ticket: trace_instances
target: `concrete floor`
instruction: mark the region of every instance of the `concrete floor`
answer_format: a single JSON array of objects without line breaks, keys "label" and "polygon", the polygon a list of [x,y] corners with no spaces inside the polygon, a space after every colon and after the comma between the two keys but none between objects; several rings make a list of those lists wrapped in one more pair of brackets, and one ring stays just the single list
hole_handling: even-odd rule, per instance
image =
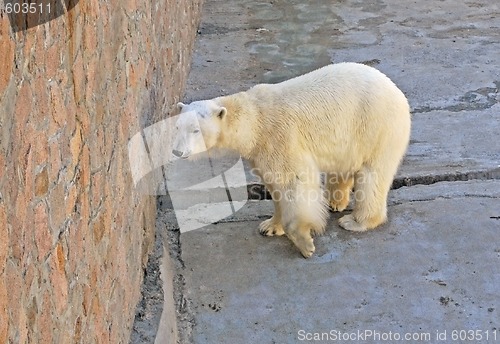
[{"label": "concrete floor", "polygon": [[412,107],[413,119],[412,137],[408,153],[398,174],[403,186],[390,192],[389,222],[377,230],[360,234],[346,233],[335,223],[340,214],[332,214],[326,235],[316,239],[316,254],[306,261],[286,238],[265,238],[258,234],[258,223],[271,215],[270,201],[250,202],[231,219],[180,235],[179,274],[184,282],[180,289],[183,318],[179,321],[182,341],[196,343],[286,343],[309,342],[357,342],[395,342],[398,336],[408,342],[466,342],[453,336],[468,335],[471,343],[500,342],[500,146],[497,139],[500,128],[500,3],[496,0],[444,1],[424,2],[397,0],[280,1],[206,0],[185,102],[237,92],[262,82],[277,82],[309,71],[332,62],[352,61],[370,64],[387,74],[406,94]]},{"label": "concrete floor", "polygon": [[[222,223],[181,235],[182,256],[185,263],[186,293],[195,316],[193,343],[294,343],[315,333],[354,333],[370,331],[382,334],[430,336],[436,343],[436,333],[447,333],[450,341],[453,330],[481,330],[500,340],[500,294],[500,261],[499,220],[493,217],[500,215],[500,183],[496,181],[470,181],[453,183],[443,182],[428,186],[404,187],[391,194],[390,221],[377,230],[362,234],[354,234],[340,229],[334,220],[340,217],[335,214],[326,233],[315,240],[317,251],[310,259],[304,260],[285,237],[267,238],[257,233],[258,221],[249,220]],[[272,206],[268,200],[250,203],[243,213],[259,216],[271,214]],[[376,342],[377,337],[367,337],[365,342]]]}]

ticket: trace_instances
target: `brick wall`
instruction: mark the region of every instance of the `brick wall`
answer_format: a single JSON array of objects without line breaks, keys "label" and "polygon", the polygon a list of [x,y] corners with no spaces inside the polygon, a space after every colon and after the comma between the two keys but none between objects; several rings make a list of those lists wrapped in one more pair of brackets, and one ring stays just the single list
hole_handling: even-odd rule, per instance
[{"label": "brick wall", "polygon": [[199,14],[200,0],[183,1],[163,0],[146,1],[86,0],[78,3],[69,13],[40,26],[14,33],[6,16],[0,16],[0,343],[128,343],[136,304],[139,299],[143,268],[154,239],[155,204],[153,198],[137,194],[132,185],[128,160],[127,141],[141,128],[167,115],[183,91]]}]

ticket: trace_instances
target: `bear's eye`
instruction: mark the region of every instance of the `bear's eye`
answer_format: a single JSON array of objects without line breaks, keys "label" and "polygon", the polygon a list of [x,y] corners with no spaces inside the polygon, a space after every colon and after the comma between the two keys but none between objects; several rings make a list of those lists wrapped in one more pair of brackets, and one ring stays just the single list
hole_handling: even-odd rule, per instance
[{"label": "bear's eye", "polygon": [[196,134],[200,132],[200,130],[198,129],[196,129],[192,131],[194,132],[192,133]]}]

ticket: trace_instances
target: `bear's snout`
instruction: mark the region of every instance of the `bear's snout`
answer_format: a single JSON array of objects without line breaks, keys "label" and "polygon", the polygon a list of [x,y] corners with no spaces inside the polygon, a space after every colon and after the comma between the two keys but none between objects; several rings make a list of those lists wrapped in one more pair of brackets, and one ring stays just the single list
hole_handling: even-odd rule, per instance
[{"label": "bear's snout", "polygon": [[172,154],[173,154],[177,157],[181,158],[182,157],[184,153],[181,151],[177,150],[173,149],[175,150],[172,150]]}]

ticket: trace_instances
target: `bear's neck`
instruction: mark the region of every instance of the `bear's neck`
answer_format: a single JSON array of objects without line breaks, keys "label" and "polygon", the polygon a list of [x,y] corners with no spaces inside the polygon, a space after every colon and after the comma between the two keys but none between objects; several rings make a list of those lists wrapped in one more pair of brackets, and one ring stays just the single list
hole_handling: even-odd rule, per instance
[{"label": "bear's neck", "polygon": [[255,148],[259,132],[258,128],[259,124],[257,116],[259,112],[251,95],[246,92],[242,92],[231,95],[217,98],[219,105],[223,106],[228,110],[222,121],[221,131],[217,145],[220,148],[235,150],[244,158],[251,160],[252,156],[252,152]]}]

